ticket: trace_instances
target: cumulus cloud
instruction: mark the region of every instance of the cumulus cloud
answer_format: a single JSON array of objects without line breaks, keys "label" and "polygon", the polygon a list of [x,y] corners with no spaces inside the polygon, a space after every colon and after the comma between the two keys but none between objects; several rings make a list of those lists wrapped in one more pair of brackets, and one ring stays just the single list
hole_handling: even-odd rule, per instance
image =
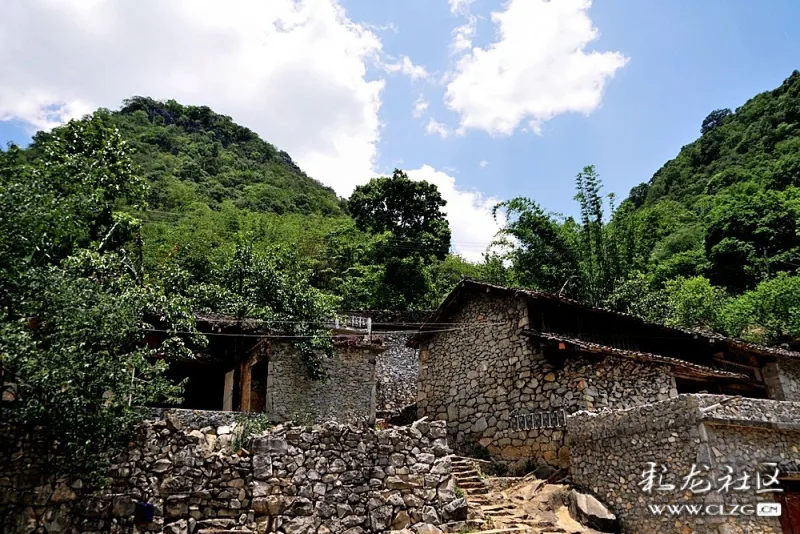
[{"label": "cumulus cloud", "polygon": [[212,0],[140,0],[132,3],[113,0],[5,0],[0,21],[0,120],[20,120],[35,128],[48,128],[101,106],[117,108],[123,99],[137,94],[162,99],[173,98],[184,104],[206,105],[248,127],[293,156],[304,170],[345,195],[372,175],[380,131],[379,112],[383,80],[369,78],[366,65],[379,59],[381,41],[366,27],[351,21],[336,0],[283,0],[227,2]]},{"label": "cumulus cloud", "polygon": [[428,78],[429,74],[424,66],[414,64],[408,56],[403,56],[400,61],[393,63],[388,63],[384,65],[386,70],[391,73],[400,73],[408,76],[413,80]]},{"label": "cumulus cloud", "polygon": [[447,204],[444,209],[452,232],[453,249],[467,259],[473,261],[480,261],[483,253],[500,228],[492,216],[492,207],[500,201],[476,191],[462,189],[457,186],[455,178],[428,165],[424,165],[418,169],[406,171],[410,178],[414,180],[424,180],[437,186]]},{"label": "cumulus cloud", "polygon": [[[496,27],[497,39],[485,48],[474,48],[460,58],[446,88],[445,104],[460,115],[459,134],[471,129],[483,130],[493,135],[510,135],[524,120],[534,132],[539,132],[543,123],[557,115],[568,112],[590,113],[599,106],[606,83],[629,60],[618,52],[585,51],[587,45],[598,38],[599,33],[588,16],[591,0],[509,0],[503,11],[493,12],[491,18]],[[469,47],[464,43],[462,50]]]},{"label": "cumulus cloud", "polygon": [[448,137],[451,133],[445,124],[438,122],[434,119],[430,118],[426,126],[426,133],[429,135],[438,135],[444,139]]},{"label": "cumulus cloud", "polygon": [[490,163],[486,160],[481,160],[479,164],[480,168],[484,168]]}]

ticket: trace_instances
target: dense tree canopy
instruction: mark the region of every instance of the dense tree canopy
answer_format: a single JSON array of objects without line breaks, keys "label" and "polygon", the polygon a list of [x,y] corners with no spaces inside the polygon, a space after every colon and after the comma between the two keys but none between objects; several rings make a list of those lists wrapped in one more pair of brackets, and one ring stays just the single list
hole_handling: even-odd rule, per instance
[{"label": "dense tree canopy", "polygon": [[104,462],[125,437],[142,404],[174,398],[181,390],[166,380],[164,357],[186,354],[183,339],[169,337],[158,353],[142,344],[147,317],[159,316],[174,329],[191,330],[193,324],[187,301],[177,295],[168,295],[160,284],[152,280],[140,269],[138,235],[139,221],[114,209],[121,204],[138,207],[146,191],[145,183],[133,173],[125,144],[116,130],[110,127],[107,114],[101,113],[82,121],[74,121],[37,141],[35,158],[13,147],[0,155],[0,235],[2,298],[0,313],[0,368],[6,381],[14,384],[13,392],[18,402],[0,411],[0,421],[9,432],[38,432],[44,440],[51,465],[58,470],[82,470]]},{"label": "dense tree canopy", "polygon": [[[149,185],[131,159],[130,147],[115,124],[116,117],[103,110],[37,137],[26,151],[13,146],[0,154],[0,372],[16,401],[0,410],[0,423],[6,433],[38,433],[54,470],[99,473],[142,413],[143,404],[177,401],[182,388],[165,377],[168,362],[175,357],[190,358],[206,341],[194,329],[193,311],[207,309],[274,322],[280,334],[295,340],[311,378],[324,378],[319,360],[330,350],[330,340],[321,323],[332,316],[339,299],[310,286],[310,271],[296,259],[297,251],[288,252],[273,243],[256,242],[247,224],[267,235],[280,230],[270,226],[271,219],[241,220],[244,212],[230,205],[216,212],[198,202],[186,216],[169,223],[143,222],[133,214],[145,216]],[[157,324],[167,337],[158,348],[150,348],[143,339]]]}]

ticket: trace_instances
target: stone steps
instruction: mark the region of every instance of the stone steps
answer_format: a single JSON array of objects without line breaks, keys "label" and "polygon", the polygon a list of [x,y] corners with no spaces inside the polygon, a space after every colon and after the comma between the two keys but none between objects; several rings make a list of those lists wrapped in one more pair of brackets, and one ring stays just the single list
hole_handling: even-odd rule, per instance
[{"label": "stone steps", "polygon": [[482,511],[487,512],[506,510],[515,510],[516,508],[515,506],[507,503],[503,503],[501,504],[497,504],[481,505],[480,508]]},{"label": "stone steps", "polygon": [[[517,503],[510,500],[498,501],[500,493],[499,489],[492,490],[475,465],[481,462],[466,458],[453,456],[451,458],[453,475],[457,485],[464,493],[467,500],[471,506],[478,508],[483,516],[483,520],[475,520],[480,534],[503,534],[507,533],[534,534],[562,534],[567,532],[550,522],[530,517],[518,507]],[[490,525],[498,527],[491,530],[480,530],[481,528]]]},{"label": "stone steps", "polygon": [[496,529],[488,530],[481,531],[481,534],[497,534],[515,532],[533,532],[537,534],[535,530],[528,526],[522,526],[518,527],[513,527]]}]

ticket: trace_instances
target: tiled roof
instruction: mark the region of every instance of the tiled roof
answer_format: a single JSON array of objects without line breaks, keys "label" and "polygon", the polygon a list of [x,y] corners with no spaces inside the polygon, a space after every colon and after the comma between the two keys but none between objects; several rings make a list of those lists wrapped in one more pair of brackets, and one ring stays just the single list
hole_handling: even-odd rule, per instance
[{"label": "tiled roof", "polygon": [[593,352],[613,355],[638,361],[645,361],[655,363],[660,363],[683,369],[692,374],[710,377],[744,379],[748,379],[746,375],[718,369],[703,365],[697,364],[676,358],[638,351],[620,349],[613,347],[555,334],[526,329],[521,332],[530,337],[567,343],[588,352]]},{"label": "tiled roof", "polygon": [[591,311],[626,318],[644,325],[656,327],[673,333],[705,339],[711,342],[722,343],[735,348],[767,356],[800,359],[800,352],[777,347],[769,347],[732,338],[709,332],[681,329],[647,321],[636,315],[595,306],[573,299],[556,294],[529,289],[509,287],[464,278],[433,313],[427,323],[421,327],[409,341],[409,346],[416,346],[427,329],[437,322],[447,309],[451,306],[462,291],[469,286],[480,287],[502,291],[515,295],[522,295],[535,299],[544,299],[559,302]]}]

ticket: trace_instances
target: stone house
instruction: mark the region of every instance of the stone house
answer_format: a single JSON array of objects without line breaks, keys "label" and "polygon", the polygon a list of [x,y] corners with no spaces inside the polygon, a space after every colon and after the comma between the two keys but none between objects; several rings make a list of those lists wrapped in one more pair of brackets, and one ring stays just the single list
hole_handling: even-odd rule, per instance
[{"label": "stone house", "polygon": [[[593,412],[581,411],[567,418],[567,428],[570,438],[570,472],[573,483],[593,493],[613,509],[620,519],[624,532],[693,533],[725,534],[774,533],[793,534],[800,531],[800,403],[795,402],[701,394],[688,394],[655,403],[617,411]],[[669,513],[669,507],[691,507],[700,513]],[[781,507],[778,513],[763,514],[757,506],[777,511],[776,504]],[[682,487],[692,472],[696,473],[686,489]],[[648,488],[648,472],[656,475]]]},{"label": "stone house", "polygon": [[[176,381],[185,380],[183,408],[202,410],[240,411],[265,413],[273,422],[292,420],[310,421],[333,420],[347,421],[358,420],[374,421],[376,414],[376,357],[386,350],[381,337],[369,335],[366,319],[360,325],[330,324],[334,348],[332,357],[322,360],[328,376],[326,380],[311,380],[306,375],[299,352],[289,339],[277,332],[272,332],[258,321],[211,313],[196,313],[195,320],[199,331],[207,337],[208,345],[195,351],[194,358],[170,362],[169,376]],[[159,346],[164,334],[155,331],[145,340],[152,346]]]},{"label": "stone house", "polygon": [[567,468],[570,463],[570,443],[566,423],[567,416],[578,411],[622,410],[668,400],[686,394],[703,392],[766,399],[800,401],[800,352],[765,347],[713,335],[688,332],[645,322],[629,315],[596,308],[556,295],[463,280],[408,343],[419,350],[420,367],[417,400],[417,415],[446,420],[451,444],[463,454],[484,453],[506,464],[537,464],[544,468]]}]

